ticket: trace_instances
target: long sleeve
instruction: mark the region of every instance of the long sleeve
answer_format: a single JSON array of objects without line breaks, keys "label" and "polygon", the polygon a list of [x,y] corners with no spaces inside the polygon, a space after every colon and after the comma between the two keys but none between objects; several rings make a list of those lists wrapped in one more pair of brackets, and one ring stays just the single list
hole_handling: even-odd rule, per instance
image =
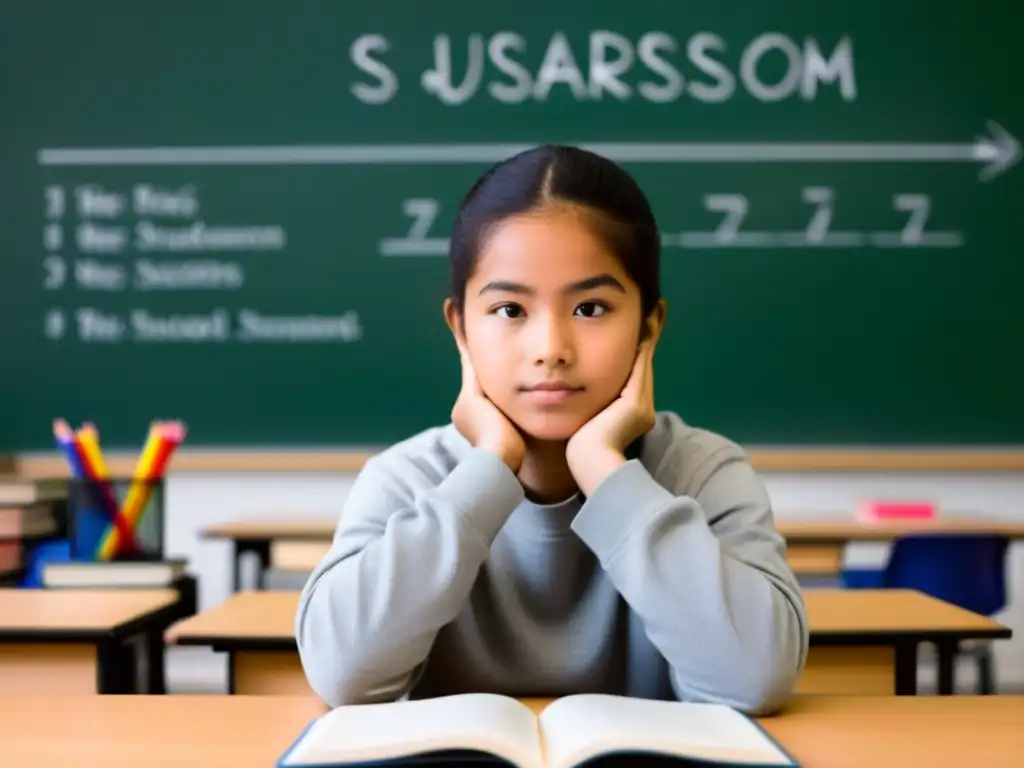
[{"label": "long sleeve", "polygon": [[[715,450],[690,477],[688,496],[670,482],[660,484],[638,460],[630,460],[605,479],[576,515],[572,528],[592,550],[621,595],[640,618],[650,640],[670,665],[673,688],[679,699],[720,702],[758,715],[776,710],[790,694],[807,658],[808,628],[801,591],[786,562],[784,541],[774,526],[768,493],[739,448]],[[670,465],[664,475],[672,479],[683,474]]]},{"label": "long sleeve", "polygon": [[299,657],[311,687],[329,706],[399,699],[412,688],[440,628],[454,619],[466,601],[495,536],[523,497],[523,490],[512,472],[494,454],[475,448],[448,475],[430,489],[413,491],[393,467],[385,469],[373,459],[363,467],[343,508],[331,548],[313,572],[301,593],[295,624]]}]

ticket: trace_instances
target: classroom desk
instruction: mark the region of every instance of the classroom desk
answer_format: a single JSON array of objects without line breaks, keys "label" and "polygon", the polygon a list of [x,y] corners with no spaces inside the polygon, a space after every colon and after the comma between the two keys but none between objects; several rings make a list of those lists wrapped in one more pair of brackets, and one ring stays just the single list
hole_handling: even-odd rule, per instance
[{"label": "classroom desk", "polygon": [[182,617],[181,594],[173,589],[13,589],[0,589],[0,692],[129,694],[138,692],[137,671],[141,650],[146,666],[146,692],[163,693],[163,633],[168,626]]},{"label": "classroom desk", "polygon": [[[1024,539],[1024,523],[994,518],[949,515],[930,521],[911,521],[892,523],[865,523],[852,518],[776,519],[776,526],[787,542],[787,560],[798,576],[834,577],[842,570],[845,547],[853,542],[889,542],[908,534],[940,534],[959,533],[996,534],[1015,540]],[[327,517],[318,519],[236,521],[212,525],[202,532],[203,538],[227,540],[232,546],[232,592],[241,589],[241,562],[250,553],[257,562],[255,589],[264,589],[266,572],[272,565],[299,570],[310,570],[328,549],[338,521]]]},{"label": "classroom desk", "polygon": [[227,540],[232,548],[232,593],[241,590],[241,560],[249,553],[256,559],[255,589],[264,589],[266,572],[271,566],[275,547],[290,545],[298,548],[310,569],[329,546],[337,524],[337,519],[323,518],[295,520],[244,520],[214,524],[201,531],[202,538]]},{"label": "classroom desk", "polygon": [[[1011,630],[986,617],[980,616],[914,591],[821,589],[804,592],[811,630],[811,650],[797,690],[808,693],[883,694],[914,695],[917,690],[917,648],[921,642],[935,642],[939,656],[939,693],[952,694],[954,652],[958,641],[977,638],[994,639],[1011,637]],[[296,651],[294,628],[299,593],[295,591],[249,591],[232,595],[225,602],[171,626],[164,637],[169,644],[206,646],[229,655],[229,692],[247,694],[311,694]]]},{"label": "classroom desk", "polygon": [[925,521],[901,521],[878,523],[861,522],[851,517],[840,518],[776,519],[776,526],[787,542],[787,557],[791,568],[800,576],[836,576],[842,570],[846,545],[856,542],[873,542],[886,543],[907,535],[937,535],[966,534],[997,535],[1016,541],[1024,539],[1024,521],[1012,521],[994,518],[948,515]]},{"label": "classroom desk", "polygon": [[[231,765],[270,768],[309,722],[323,712],[323,705],[307,696],[205,696],[103,697],[94,699],[72,696],[0,696],[0,742],[5,764],[38,768],[137,768],[220,768]],[[804,768],[885,768],[898,766],[1018,768],[1024,748],[1024,696],[960,697],[843,697],[797,696],[782,713],[757,721]],[[526,700],[535,709],[548,702]]]}]

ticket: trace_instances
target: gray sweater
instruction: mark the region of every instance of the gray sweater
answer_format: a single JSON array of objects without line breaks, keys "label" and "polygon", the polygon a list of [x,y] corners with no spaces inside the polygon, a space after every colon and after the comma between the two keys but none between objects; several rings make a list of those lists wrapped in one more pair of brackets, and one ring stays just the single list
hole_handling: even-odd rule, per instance
[{"label": "gray sweater", "polygon": [[470,445],[451,425],[427,430],[374,456],[365,464],[345,502],[331,547],[303,589],[296,618],[296,636],[301,662],[313,690],[331,706],[478,691],[546,697],[589,692],[724,703],[755,715],[775,710],[792,690],[807,656],[808,628],[801,592],[784,556],[784,541],[774,526],[769,497],[741,449],[721,436],[685,425],[675,414],[664,412],[644,439],[641,454],[613,472],[586,501],[578,495],[553,505],[530,503],[515,475],[495,455]]}]

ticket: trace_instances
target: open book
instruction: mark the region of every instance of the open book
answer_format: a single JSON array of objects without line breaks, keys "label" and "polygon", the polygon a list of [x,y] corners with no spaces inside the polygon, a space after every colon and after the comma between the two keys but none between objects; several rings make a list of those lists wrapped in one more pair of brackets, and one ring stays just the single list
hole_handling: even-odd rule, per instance
[{"label": "open book", "polygon": [[281,758],[277,766],[319,766],[323,767],[503,762],[516,768],[570,768],[605,760],[624,765],[648,762],[726,766],[795,766],[799,765],[750,718],[726,706],[650,700],[600,694],[571,695],[554,700],[537,716],[527,705],[507,696],[474,692],[428,699],[338,707],[313,721]]}]

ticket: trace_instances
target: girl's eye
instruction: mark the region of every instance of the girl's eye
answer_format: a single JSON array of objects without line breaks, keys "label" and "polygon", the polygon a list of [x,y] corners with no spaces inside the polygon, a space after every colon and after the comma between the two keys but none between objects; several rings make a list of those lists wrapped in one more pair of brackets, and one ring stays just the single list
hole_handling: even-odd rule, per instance
[{"label": "girl's eye", "polygon": [[499,316],[503,316],[507,319],[516,319],[522,316],[523,312],[522,307],[514,304],[508,304],[498,307],[495,311]]},{"label": "girl's eye", "polygon": [[576,312],[585,317],[598,317],[604,314],[607,310],[606,306],[598,302],[591,301],[582,303],[576,308]]}]

